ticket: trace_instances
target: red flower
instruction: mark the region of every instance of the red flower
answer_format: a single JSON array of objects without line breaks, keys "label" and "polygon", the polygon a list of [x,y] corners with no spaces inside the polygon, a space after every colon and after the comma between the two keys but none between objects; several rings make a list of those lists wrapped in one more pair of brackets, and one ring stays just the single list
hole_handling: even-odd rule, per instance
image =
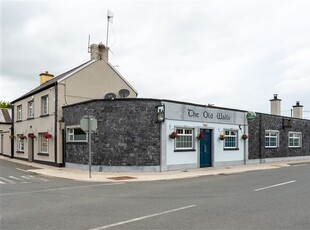
[{"label": "red flower", "polygon": [[244,140],[245,140],[249,137],[245,134],[244,134],[240,137]]},{"label": "red flower", "polygon": [[168,136],[172,139],[175,139],[177,136],[177,132],[175,131],[173,132]]},{"label": "red flower", "polygon": [[52,135],[48,133],[45,133],[44,136],[44,138],[48,139],[52,138]]},{"label": "red flower", "polygon": [[205,134],[204,136],[203,132],[200,132],[197,137],[198,140],[202,140],[205,139]]},{"label": "red flower", "polygon": [[30,133],[29,132],[28,137],[33,139],[36,138],[35,134],[34,133]]}]

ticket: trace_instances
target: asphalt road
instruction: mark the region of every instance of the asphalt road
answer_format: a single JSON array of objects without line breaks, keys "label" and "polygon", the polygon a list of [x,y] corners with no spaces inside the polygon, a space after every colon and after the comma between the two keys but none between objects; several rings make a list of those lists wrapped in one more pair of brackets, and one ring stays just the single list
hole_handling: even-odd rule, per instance
[{"label": "asphalt road", "polygon": [[[91,183],[31,175],[38,179],[28,180],[32,183],[0,183],[1,219],[0,229],[141,229],[310,229],[310,164],[298,164],[279,169],[248,172],[237,174],[214,176],[206,176],[189,179],[149,182],[105,183]],[[26,171],[21,171],[25,166],[0,160],[1,172],[0,177],[14,179],[8,176],[19,178],[23,175],[29,176]]]}]

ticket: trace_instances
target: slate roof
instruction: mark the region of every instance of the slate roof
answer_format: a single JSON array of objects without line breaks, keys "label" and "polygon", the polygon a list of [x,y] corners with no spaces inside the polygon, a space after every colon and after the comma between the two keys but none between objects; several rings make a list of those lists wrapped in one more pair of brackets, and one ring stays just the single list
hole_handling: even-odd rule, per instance
[{"label": "slate roof", "polygon": [[84,65],[87,66],[91,62],[94,60],[90,60],[66,72],[59,75],[48,81],[44,83],[32,90],[20,97],[11,102],[11,103],[15,103],[16,102],[32,95],[36,93],[44,90],[55,85],[58,81],[59,80],[80,68],[84,66]]},{"label": "slate roof", "polygon": [[3,108],[1,108],[0,111],[0,123],[9,123],[9,125],[12,121],[11,116],[11,109]]}]

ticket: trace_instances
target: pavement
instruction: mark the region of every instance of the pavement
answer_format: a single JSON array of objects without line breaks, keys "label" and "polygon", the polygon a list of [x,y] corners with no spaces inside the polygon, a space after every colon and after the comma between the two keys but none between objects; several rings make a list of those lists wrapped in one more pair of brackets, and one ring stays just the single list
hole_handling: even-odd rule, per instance
[{"label": "pavement", "polygon": [[5,160],[33,167],[33,169],[27,169],[27,171],[35,173],[41,175],[52,177],[62,178],[80,181],[97,182],[117,182],[124,181],[128,182],[141,181],[149,181],[166,180],[179,179],[192,178],[201,176],[214,175],[226,175],[236,173],[241,173],[249,171],[275,169],[285,167],[290,167],[290,164],[295,164],[310,163],[310,160],[296,161],[291,161],[271,163],[252,164],[227,166],[214,167],[202,168],[183,170],[178,170],[163,172],[91,172],[91,179],[89,175],[89,171],[83,171],[78,169],[66,168],[60,168],[42,164],[15,159],[12,159],[8,157],[0,156],[0,160]]}]

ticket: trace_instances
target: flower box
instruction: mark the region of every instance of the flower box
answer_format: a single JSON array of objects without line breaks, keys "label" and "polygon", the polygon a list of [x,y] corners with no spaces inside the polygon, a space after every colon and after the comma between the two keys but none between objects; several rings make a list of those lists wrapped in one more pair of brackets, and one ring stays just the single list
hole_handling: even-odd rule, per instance
[{"label": "flower box", "polygon": [[172,139],[175,139],[177,136],[177,132],[175,131],[173,132],[168,136]]},{"label": "flower box", "polygon": [[33,139],[36,138],[35,134],[34,133],[30,133],[29,132],[28,137]]},{"label": "flower box", "polygon": [[245,134],[244,134],[240,137],[244,140],[245,140],[249,137]]},{"label": "flower box", "polygon": [[53,136],[49,133],[45,133],[44,136],[44,138],[49,139],[53,138],[51,137]]}]

